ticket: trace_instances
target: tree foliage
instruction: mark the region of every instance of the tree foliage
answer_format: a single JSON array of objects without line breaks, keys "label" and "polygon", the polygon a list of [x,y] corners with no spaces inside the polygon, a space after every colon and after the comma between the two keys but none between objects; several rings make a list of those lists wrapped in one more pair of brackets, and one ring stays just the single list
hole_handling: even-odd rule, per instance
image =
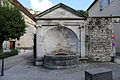
[{"label": "tree foliage", "polygon": [[85,16],[88,17],[88,11],[80,10],[77,11],[79,12]]},{"label": "tree foliage", "polygon": [[19,39],[21,35],[22,36],[25,32],[25,28],[26,28],[25,22],[21,14],[19,9],[14,7],[13,8],[5,7],[1,7],[0,5],[0,45],[2,45],[2,43],[4,40],[15,39]]}]

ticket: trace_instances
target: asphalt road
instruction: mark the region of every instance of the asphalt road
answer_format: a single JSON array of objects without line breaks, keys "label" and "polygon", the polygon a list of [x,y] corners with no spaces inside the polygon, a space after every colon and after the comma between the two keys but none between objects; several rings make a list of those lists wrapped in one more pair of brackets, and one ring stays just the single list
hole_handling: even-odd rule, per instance
[{"label": "asphalt road", "polygon": [[[19,64],[25,63],[26,62],[34,60],[33,59],[33,58],[32,54],[33,56],[32,52],[26,52],[28,53],[24,53],[11,57],[7,58],[3,61],[5,61],[4,67],[5,65],[4,70],[7,70]],[[0,72],[1,70],[1,66],[2,64],[0,59],[0,61]]]}]

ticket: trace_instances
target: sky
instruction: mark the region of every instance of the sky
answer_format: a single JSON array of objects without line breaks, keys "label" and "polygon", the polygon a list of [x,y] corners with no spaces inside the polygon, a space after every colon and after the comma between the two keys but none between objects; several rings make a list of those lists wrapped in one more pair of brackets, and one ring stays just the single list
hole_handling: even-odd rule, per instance
[{"label": "sky", "polygon": [[94,0],[18,0],[22,5],[28,8],[30,8],[37,11],[43,11],[50,8],[51,7],[57,4],[62,3],[76,10],[87,10],[87,9]]}]

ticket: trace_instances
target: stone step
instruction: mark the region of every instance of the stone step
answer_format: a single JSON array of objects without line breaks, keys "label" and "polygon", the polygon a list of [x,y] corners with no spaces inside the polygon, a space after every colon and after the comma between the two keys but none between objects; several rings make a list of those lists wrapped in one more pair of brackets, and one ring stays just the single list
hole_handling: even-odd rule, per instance
[{"label": "stone step", "polygon": [[85,80],[113,80],[112,70],[111,69],[103,68],[97,68],[93,69],[87,70],[85,72]]},{"label": "stone step", "polygon": [[118,64],[120,64],[120,56],[116,56],[114,59],[114,62]]}]

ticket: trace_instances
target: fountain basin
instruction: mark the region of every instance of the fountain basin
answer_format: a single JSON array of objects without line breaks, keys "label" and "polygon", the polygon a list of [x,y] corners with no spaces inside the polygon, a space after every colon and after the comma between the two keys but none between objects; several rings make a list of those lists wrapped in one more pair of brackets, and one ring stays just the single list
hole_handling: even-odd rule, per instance
[{"label": "fountain basin", "polygon": [[61,69],[72,68],[77,66],[79,62],[79,55],[77,54],[46,54],[44,57],[44,67],[51,69]]}]

